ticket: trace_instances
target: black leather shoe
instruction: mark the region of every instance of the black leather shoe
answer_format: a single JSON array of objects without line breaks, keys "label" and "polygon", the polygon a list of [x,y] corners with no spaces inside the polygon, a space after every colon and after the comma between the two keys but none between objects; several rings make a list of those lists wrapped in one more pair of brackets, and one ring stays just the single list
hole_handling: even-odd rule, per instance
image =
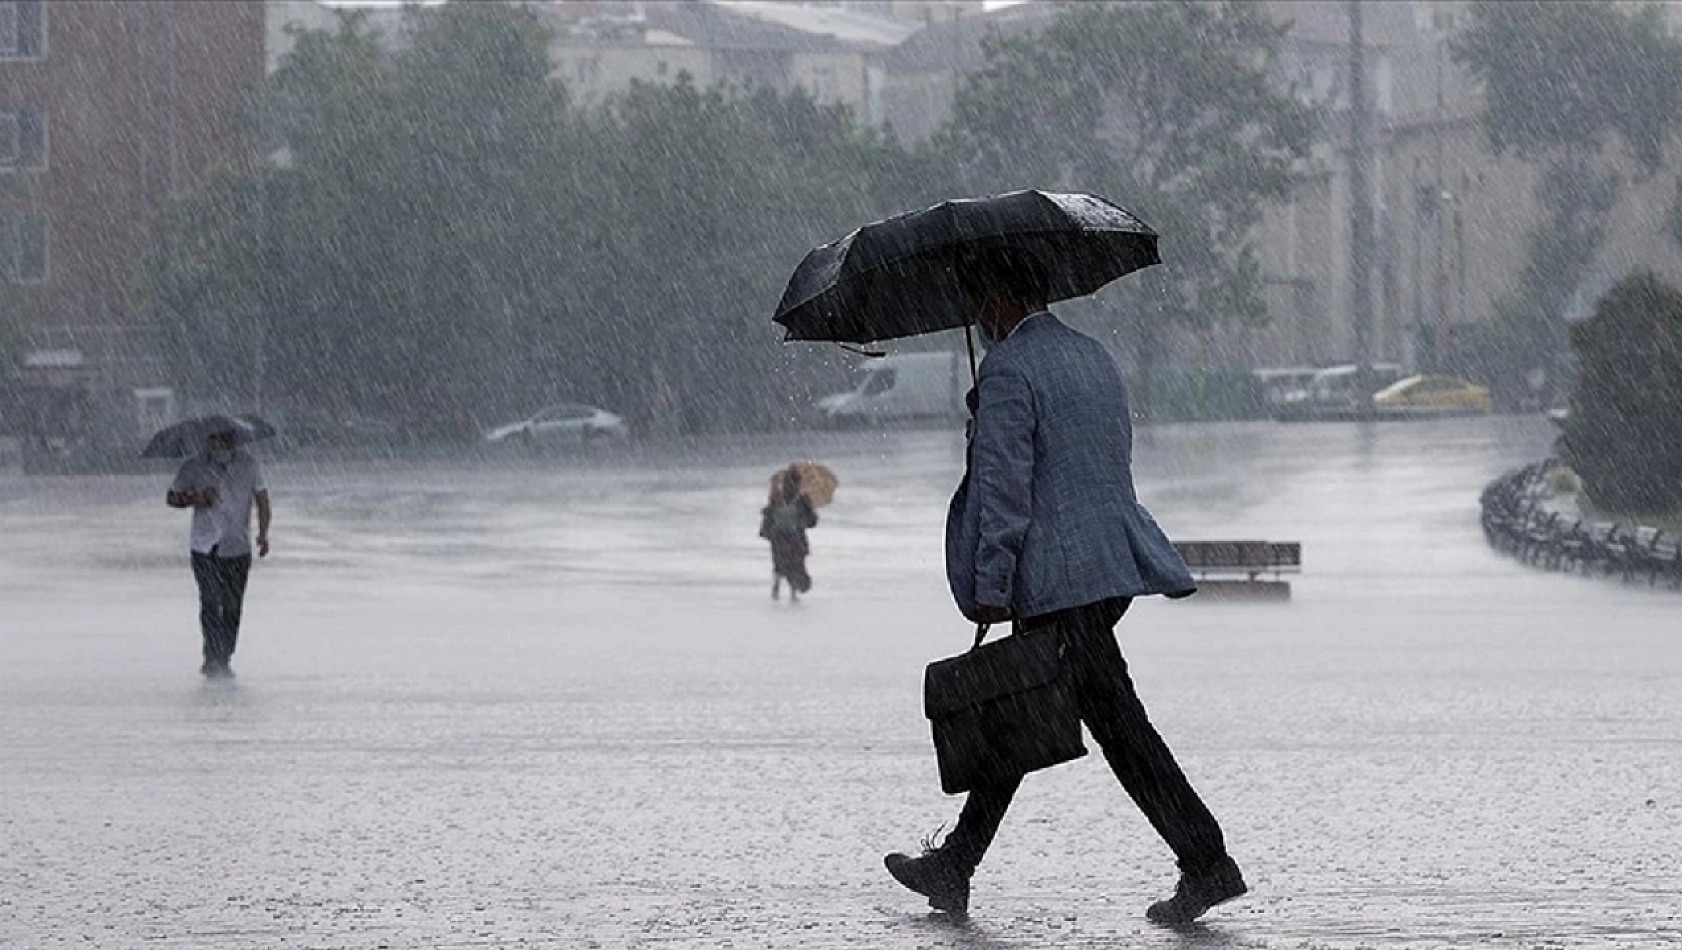
[{"label": "black leather shoe", "polygon": [[1169,898],[1151,905],[1146,912],[1147,919],[1159,924],[1170,925],[1188,924],[1199,918],[1212,907],[1245,894],[1247,886],[1236,863],[1230,857],[1202,871],[1182,873],[1174,894]]},{"label": "black leather shoe", "polygon": [[884,862],[890,874],[905,887],[928,898],[929,904],[933,909],[959,916],[966,916],[970,892],[969,876],[951,868],[936,849],[915,858],[897,852],[886,855]]}]

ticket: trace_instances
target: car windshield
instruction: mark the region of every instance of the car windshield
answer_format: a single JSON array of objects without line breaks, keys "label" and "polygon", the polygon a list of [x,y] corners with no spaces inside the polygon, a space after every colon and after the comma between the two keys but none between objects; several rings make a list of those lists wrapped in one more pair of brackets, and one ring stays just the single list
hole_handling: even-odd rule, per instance
[{"label": "car windshield", "polygon": [[549,422],[575,420],[587,418],[594,414],[594,410],[589,407],[575,404],[566,404],[546,408],[532,418],[537,422]]},{"label": "car windshield", "polygon": [[864,395],[877,395],[887,391],[893,387],[896,376],[895,370],[885,368],[872,371],[865,383],[862,390]]}]

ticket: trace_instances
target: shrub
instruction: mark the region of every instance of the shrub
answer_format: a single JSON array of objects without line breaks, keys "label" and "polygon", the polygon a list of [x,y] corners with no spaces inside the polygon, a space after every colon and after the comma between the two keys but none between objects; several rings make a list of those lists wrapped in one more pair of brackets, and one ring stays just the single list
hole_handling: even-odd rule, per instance
[{"label": "shrub", "polygon": [[1658,514],[1682,510],[1682,293],[1647,272],[1620,281],[1600,302],[1591,318],[1572,328],[1571,341],[1578,358],[1578,374],[1569,417],[1564,424],[1564,448],[1590,499],[1605,510],[1627,514]]}]

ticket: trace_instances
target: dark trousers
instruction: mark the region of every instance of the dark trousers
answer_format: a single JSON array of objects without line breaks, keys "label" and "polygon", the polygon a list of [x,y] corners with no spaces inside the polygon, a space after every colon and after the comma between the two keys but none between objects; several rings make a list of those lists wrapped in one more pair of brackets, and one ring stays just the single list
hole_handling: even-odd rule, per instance
[{"label": "dark trousers", "polygon": [[243,601],[251,560],[251,555],[225,557],[194,552],[192,556],[192,569],[199,591],[201,608],[200,617],[203,640],[203,655],[206,662],[227,664],[234,652],[238,635]]},{"label": "dark trousers", "polygon": [[[1063,636],[1066,647],[1063,659],[1075,681],[1080,715],[1122,786],[1173,852],[1182,870],[1196,872],[1210,867],[1227,856],[1222,831],[1151,724],[1137,695],[1112,630],[1130,604],[1130,599],[1119,598],[1017,622],[1015,632]],[[1021,781],[1019,777],[1002,784],[971,790],[956,826],[942,846],[941,853],[966,875],[973,872],[990,844]]]}]

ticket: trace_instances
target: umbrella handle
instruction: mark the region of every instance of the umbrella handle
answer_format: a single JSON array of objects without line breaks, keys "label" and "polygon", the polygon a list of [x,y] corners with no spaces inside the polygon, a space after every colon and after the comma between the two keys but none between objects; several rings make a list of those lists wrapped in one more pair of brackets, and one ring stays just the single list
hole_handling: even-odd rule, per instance
[{"label": "umbrella handle", "polygon": [[971,371],[972,387],[977,384],[977,368],[974,344],[972,334],[973,321],[967,318],[963,329],[968,353],[969,365]]}]

